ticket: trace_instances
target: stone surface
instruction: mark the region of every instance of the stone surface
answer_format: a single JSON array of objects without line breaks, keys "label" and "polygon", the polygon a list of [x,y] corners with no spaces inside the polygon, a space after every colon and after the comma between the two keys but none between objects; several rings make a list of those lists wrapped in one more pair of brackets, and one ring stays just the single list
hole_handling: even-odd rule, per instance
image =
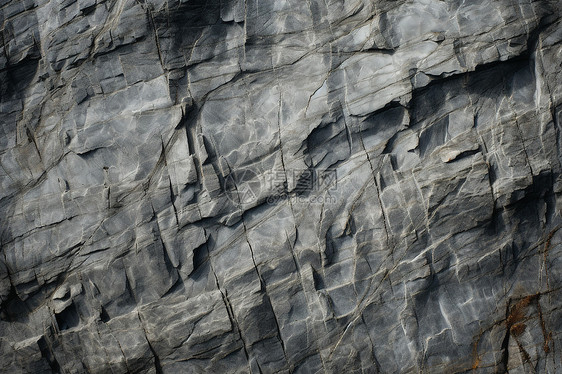
[{"label": "stone surface", "polygon": [[558,373],[562,371],[562,225],[561,132],[562,102],[562,4],[556,0],[397,0],[303,1],[239,0],[0,0],[0,302],[0,371],[7,373],[438,373]]}]

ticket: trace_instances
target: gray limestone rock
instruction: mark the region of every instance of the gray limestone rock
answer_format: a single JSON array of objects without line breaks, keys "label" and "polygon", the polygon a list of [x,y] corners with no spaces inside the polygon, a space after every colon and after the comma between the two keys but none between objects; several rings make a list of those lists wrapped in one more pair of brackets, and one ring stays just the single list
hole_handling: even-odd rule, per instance
[{"label": "gray limestone rock", "polygon": [[556,0],[397,0],[303,1],[235,0],[0,0],[0,357],[0,373],[24,373],[562,373],[562,136],[562,4]]}]

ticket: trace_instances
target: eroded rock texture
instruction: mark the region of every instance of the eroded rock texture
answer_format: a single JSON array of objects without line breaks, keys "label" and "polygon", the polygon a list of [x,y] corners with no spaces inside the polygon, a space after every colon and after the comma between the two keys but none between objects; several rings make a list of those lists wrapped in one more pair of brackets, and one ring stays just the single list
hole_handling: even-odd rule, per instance
[{"label": "eroded rock texture", "polygon": [[0,70],[0,220],[1,226],[0,287],[0,370],[7,373],[419,373],[558,373],[562,372],[562,253],[561,184],[562,48],[561,3],[557,0],[305,0],[0,0]]}]

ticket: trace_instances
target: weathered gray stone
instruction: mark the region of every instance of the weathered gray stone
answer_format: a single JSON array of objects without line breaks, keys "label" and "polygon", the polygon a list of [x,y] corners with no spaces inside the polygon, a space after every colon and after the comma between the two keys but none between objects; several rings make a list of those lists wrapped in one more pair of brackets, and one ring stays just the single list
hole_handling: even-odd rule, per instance
[{"label": "weathered gray stone", "polygon": [[562,116],[562,6],[555,0],[274,1],[270,0],[0,0],[0,333],[0,371],[8,373],[346,373],[561,372],[562,198],[560,127]]}]

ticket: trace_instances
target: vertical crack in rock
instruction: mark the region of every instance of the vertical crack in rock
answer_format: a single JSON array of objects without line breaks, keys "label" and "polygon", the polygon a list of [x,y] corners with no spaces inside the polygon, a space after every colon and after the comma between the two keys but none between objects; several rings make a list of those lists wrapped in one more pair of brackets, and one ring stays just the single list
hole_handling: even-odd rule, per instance
[{"label": "vertical crack in rock", "polygon": [[59,364],[53,354],[52,349],[49,345],[47,341],[43,336],[38,341],[38,346],[40,350],[42,357],[47,361],[52,373],[57,373],[55,374],[61,373],[61,369]]}]

